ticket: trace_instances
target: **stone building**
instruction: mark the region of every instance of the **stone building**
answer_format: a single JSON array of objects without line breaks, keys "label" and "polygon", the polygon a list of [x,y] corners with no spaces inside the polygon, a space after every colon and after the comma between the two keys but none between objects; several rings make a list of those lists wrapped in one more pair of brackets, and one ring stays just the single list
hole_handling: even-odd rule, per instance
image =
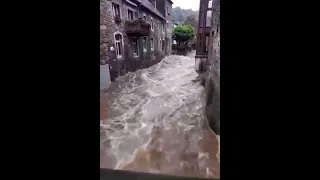
[{"label": "stone building", "polygon": [[220,74],[220,0],[200,0],[200,6],[197,36],[196,55],[195,59],[196,61],[196,71],[201,74],[213,71],[219,78]]},{"label": "stone building", "polygon": [[200,0],[199,16],[197,37],[197,41],[195,61],[195,70],[198,72],[202,82],[205,86],[204,101],[204,113],[208,123],[211,129],[218,135],[220,135],[220,0]]},{"label": "stone building", "polygon": [[166,52],[167,54],[171,54],[172,52],[172,47],[171,49],[172,43],[172,38],[173,24],[174,26],[173,21],[172,6],[173,2],[170,0],[148,0],[153,3],[165,18],[166,28],[166,35],[165,39],[166,47]]},{"label": "stone building", "polygon": [[[159,1],[155,0],[100,0],[100,65],[109,64],[111,80],[113,80],[117,77],[125,74],[129,71],[133,71],[150,66],[158,62],[167,55],[171,54],[171,40],[172,18],[168,18],[172,8],[172,2],[168,0]],[[166,9],[169,11],[163,14],[162,9]]]},{"label": "stone building", "polygon": [[206,80],[205,95],[206,102],[205,105],[205,115],[209,123],[209,125],[214,131],[218,135],[220,135],[220,0],[212,0],[212,15],[210,19],[211,21],[210,27],[210,31],[208,43],[208,59],[207,63],[208,69],[208,75]]},{"label": "stone building", "polygon": [[208,49],[208,61],[209,69],[212,73],[213,71],[217,77],[220,78],[220,0],[212,0],[212,15],[210,21],[211,19],[211,25]]}]

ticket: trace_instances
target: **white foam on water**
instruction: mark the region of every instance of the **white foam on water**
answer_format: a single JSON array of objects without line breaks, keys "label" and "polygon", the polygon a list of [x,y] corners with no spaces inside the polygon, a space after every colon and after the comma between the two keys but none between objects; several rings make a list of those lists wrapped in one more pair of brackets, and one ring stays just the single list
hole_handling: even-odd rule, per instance
[{"label": "white foam on water", "polygon": [[[199,127],[198,123],[193,121],[200,121],[201,117],[199,114],[202,108],[202,104],[199,100],[203,89],[198,83],[192,82],[197,78],[197,74],[194,70],[194,53],[191,57],[172,55],[165,58],[159,63],[149,68],[127,73],[125,76],[119,77],[115,83],[120,83],[114,86],[112,93],[106,94],[109,105],[107,114],[109,118],[105,119],[101,122],[101,126],[105,130],[107,138],[111,140],[109,152],[115,157],[116,161],[114,168],[118,168],[123,164],[131,161],[138,149],[145,146],[148,142],[151,130],[154,125],[158,125],[167,130],[175,126],[179,126],[187,132]],[[116,130],[109,129],[116,125],[120,127]],[[157,170],[151,170],[152,172]]]}]

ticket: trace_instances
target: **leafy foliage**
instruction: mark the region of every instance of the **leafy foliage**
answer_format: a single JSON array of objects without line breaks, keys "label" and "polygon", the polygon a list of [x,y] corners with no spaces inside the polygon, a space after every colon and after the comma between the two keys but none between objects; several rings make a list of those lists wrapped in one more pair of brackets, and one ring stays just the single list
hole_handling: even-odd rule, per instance
[{"label": "leafy foliage", "polygon": [[174,30],[173,33],[173,39],[177,40],[179,42],[183,42],[193,39],[195,35],[194,32],[194,27],[193,29],[192,25],[188,24],[182,24],[178,25]]},{"label": "leafy foliage", "polygon": [[179,24],[185,22],[188,16],[194,16],[196,20],[197,18],[198,20],[198,16],[199,12],[198,11],[194,11],[191,9],[182,9],[179,7],[174,7],[176,8],[172,8],[173,20],[174,18],[175,22]]},{"label": "leafy foliage", "polygon": [[193,29],[194,27],[195,33],[196,34],[197,33],[198,23],[198,21],[194,15],[189,15],[191,16],[188,16],[185,22],[184,23],[184,24],[188,24],[192,25]]}]

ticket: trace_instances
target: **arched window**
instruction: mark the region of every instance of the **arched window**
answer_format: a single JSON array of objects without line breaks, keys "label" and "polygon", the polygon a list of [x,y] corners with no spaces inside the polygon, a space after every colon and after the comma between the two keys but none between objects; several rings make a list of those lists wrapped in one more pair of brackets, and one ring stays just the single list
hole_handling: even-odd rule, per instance
[{"label": "arched window", "polygon": [[122,58],[123,56],[123,41],[122,34],[120,33],[115,33],[115,46],[117,58]]}]

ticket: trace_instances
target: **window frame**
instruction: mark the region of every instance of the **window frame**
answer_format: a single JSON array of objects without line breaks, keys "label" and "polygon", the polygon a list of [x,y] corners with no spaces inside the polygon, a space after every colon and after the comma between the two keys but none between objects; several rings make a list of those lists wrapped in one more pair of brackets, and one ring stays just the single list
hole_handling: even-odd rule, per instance
[{"label": "window frame", "polygon": [[[124,48],[123,40],[123,36],[122,33],[118,32],[114,33],[114,35],[115,47],[117,59],[119,59],[123,58]],[[121,40],[117,40],[117,35],[119,35],[120,39]],[[118,49],[120,46],[121,50],[121,51]],[[117,45],[120,44],[119,46]]]},{"label": "window frame", "polygon": [[165,43],[164,40],[165,39],[162,39],[162,43],[161,47],[162,49],[160,50],[164,51],[165,50],[164,47],[165,44],[163,43]]},{"label": "window frame", "polygon": [[146,13],[143,13],[143,20],[147,21],[147,18]]},{"label": "window frame", "polygon": [[[130,9],[128,9],[127,14],[127,16],[128,20],[133,21],[134,19],[134,12]],[[131,11],[131,16],[129,16],[129,14]],[[132,17],[132,19],[129,18]]]},{"label": "window frame", "polygon": [[162,23],[162,32],[164,35],[165,29],[165,23]]},{"label": "window frame", "polygon": [[[113,16],[114,18],[118,17],[121,18],[121,16],[120,5],[115,3],[112,3],[112,8]],[[117,14],[116,10],[117,10],[119,14],[117,17]]]},{"label": "window frame", "polygon": [[147,36],[143,36],[142,42],[143,46],[143,52],[147,52]]},{"label": "window frame", "polygon": [[[139,47],[138,38],[136,37],[132,37],[131,43],[132,41],[132,46],[134,47],[133,51],[133,55],[134,57],[138,57],[139,55]],[[137,52],[134,51],[135,48]],[[134,42],[135,39],[135,44]]]},{"label": "window frame", "polygon": [[212,8],[213,2],[213,0],[208,0],[208,7],[206,8]]},{"label": "window frame", "polygon": [[154,37],[150,37],[150,43],[151,51],[154,51]]},{"label": "window frame", "polygon": [[151,30],[154,31],[154,22],[152,17],[150,20],[151,28]]}]

